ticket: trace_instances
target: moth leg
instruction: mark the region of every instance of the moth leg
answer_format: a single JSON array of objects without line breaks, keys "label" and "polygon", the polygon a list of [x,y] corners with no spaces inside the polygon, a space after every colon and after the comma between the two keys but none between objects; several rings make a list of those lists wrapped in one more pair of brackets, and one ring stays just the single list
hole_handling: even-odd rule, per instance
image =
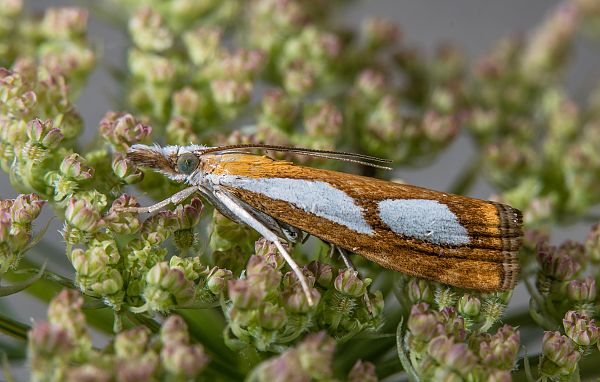
[{"label": "moth leg", "polygon": [[[356,272],[358,272],[355,268],[351,260],[344,249],[334,245],[332,245],[332,250],[333,248],[337,249],[339,254],[347,268],[352,270]],[[364,296],[363,294],[363,299],[370,315],[373,316],[373,307],[370,299],[368,295],[368,292],[365,292]]]},{"label": "moth leg", "polygon": [[284,258],[298,279],[305,295],[310,306],[314,306],[314,301],[311,295],[307,280],[298,265],[289,254],[283,246],[278,236],[259,221],[241,206],[232,198],[224,192],[215,189],[214,194],[221,203],[234,215],[240,220],[255,230],[266,239],[274,243],[280,253]]},{"label": "moth leg", "polygon": [[147,213],[152,213],[161,209],[170,204],[177,204],[184,200],[191,195],[200,190],[197,186],[193,186],[184,189],[174,194],[170,197],[157,203],[150,206],[144,207],[127,207],[120,210],[124,212]]}]

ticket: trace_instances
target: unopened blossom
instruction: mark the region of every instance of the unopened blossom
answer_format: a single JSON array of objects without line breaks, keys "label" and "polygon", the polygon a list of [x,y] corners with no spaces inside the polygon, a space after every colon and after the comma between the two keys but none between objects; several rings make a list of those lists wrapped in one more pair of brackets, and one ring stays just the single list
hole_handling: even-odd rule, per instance
[{"label": "unopened blossom", "polygon": [[170,48],[172,46],[174,38],[173,35],[159,13],[149,7],[145,7],[138,10],[129,20],[129,31],[135,44],[141,49],[160,52]]},{"label": "unopened blossom", "polygon": [[593,319],[588,318],[586,315],[578,313],[574,311],[568,311],[562,321],[565,332],[568,337],[579,346],[588,346],[593,345],[598,341],[600,334],[600,330]]},{"label": "unopened blossom", "polygon": [[429,311],[429,305],[425,303],[420,303],[412,306],[408,320],[407,326],[413,336],[418,339],[424,341],[428,341],[437,335],[440,334],[441,328],[438,324],[438,320],[434,313]]},{"label": "unopened blossom", "polygon": [[445,366],[459,372],[463,376],[467,376],[470,371],[474,368],[477,363],[477,358],[465,343],[457,343],[451,338],[443,335],[433,338],[429,343],[428,352],[436,361]]},{"label": "unopened blossom", "polygon": [[497,333],[492,335],[484,334],[484,338],[479,345],[479,356],[482,363],[495,368],[507,370],[512,370],[517,359],[520,343],[520,332],[508,325],[504,325],[498,329]]},{"label": "unopened blossom", "polygon": [[358,276],[358,272],[352,269],[348,268],[344,270],[340,270],[338,275],[334,281],[334,285],[335,289],[344,294],[354,297],[359,297],[365,294],[368,286],[372,281],[368,279],[361,280]]},{"label": "unopened blossom", "polygon": [[434,292],[431,285],[428,281],[423,279],[411,278],[408,282],[406,287],[409,301],[414,304],[421,302],[432,303],[434,299]]},{"label": "unopened blossom", "polygon": [[194,290],[193,283],[186,279],[182,271],[178,269],[171,269],[167,262],[160,262],[150,269],[145,277],[146,283],[143,294],[149,310],[166,311],[177,306],[183,306],[191,301],[194,297]]},{"label": "unopened blossom", "polygon": [[100,212],[85,199],[77,199],[73,196],[69,201],[65,213],[65,219],[68,224],[79,230],[86,232],[95,232],[102,224]]},{"label": "unopened blossom", "polygon": [[541,370],[542,374],[550,376],[569,376],[574,370],[582,355],[575,349],[575,345],[573,341],[567,337],[562,335],[558,332],[553,332],[547,331],[544,335],[542,343],[543,358],[541,366]]},{"label": "unopened blossom", "polygon": [[354,365],[350,371],[348,375],[348,382],[377,382],[378,380],[375,369],[375,365],[373,363],[366,361],[358,360]]},{"label": "unopened blossom", "polygon": [[47,10],[41,23],[41,29],[48,38],[65,39],[71,39],[84,36],[87,30],[88,16],[88,12],[80,8],[70,7],[63,8],[51,8]]},{"label": "unopened blossom", "polygon": [[122,113],[108,112],[101,121],[99,129],[102,136],[119,151],[124,151],[132,145],[143,141],[152,133],[152,128],[143,124],[137,120],[130,114]]},{"label": "unopened blossom", "polygon": [[570,300],[577,302],[591,302],[595,300],[597,292],[596,289],[596,284],[593,278],[588,277],[582,280],[573,280],[568,283],[567,288],[567,295]]}]

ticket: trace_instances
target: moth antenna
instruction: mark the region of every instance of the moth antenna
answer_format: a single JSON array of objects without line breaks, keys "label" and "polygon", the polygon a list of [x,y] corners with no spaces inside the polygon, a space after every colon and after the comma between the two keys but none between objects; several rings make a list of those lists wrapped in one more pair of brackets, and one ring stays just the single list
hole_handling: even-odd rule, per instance
[{"label": "moth antenna", "polygon": [[390,167],[380,165],[369,162],[392,163],[391,160],[363,154],[345,152],[329,150],[323,150],[285,146],[254,144],[241,144],[239,145],[233,145],[209,148],[200,152],[201,155],[210,153],[229,152],[245,152],[238,150],[255,149],[261,149],[265,151],[290,152],[301,155],[343,161],[382,169],[391,170]]}]

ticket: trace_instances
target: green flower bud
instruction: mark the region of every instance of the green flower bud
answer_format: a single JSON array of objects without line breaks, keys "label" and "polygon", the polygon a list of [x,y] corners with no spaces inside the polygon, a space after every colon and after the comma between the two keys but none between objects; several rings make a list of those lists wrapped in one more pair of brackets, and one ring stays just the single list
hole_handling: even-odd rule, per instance
[{"label": "green flower bud", "polygon": [[459,133],[459,121],[454,115],[442,115],[434,111],[428,111],[423,118],[421,128],[426,138],[435,143],[446,143],[453,139]]},{"label": "green flower bud", "polygon": [[285,90],[292,95],[300,97],[307,94],[314,88],[316,80],[316,76],[313,70],[304,62],[300,60],[297,60],[290,65],[284,72],[283,82]]},{"label": "green flower bud", "polygon": [[202,202],[198,197],[194,197],[189,204],[183,205],[178,205],[176,209],[173,211],[173,215],[175,227],[175,230],[182,230],[191,229],[198,225],[201,215],[203,208]]},{"label": "green flower bud", "polygon": [[43,121],[36,118],[27,124],[26,134],[30,142],[34,144],[37,144],[46,149],[56,149],[63,139],[63,135],[60,129],[56,128],[53,128],[53,124],[52,120]]},{"label": "green flower bud", "polygon": [[458,304],[458,311],[461,315],[470,317],[474,317],[480,314],[481,302],[477,297],[471,295],[465,294],[459,299]]},{"label": "green flower bud", "polygon": [[199,257],[184,257],[174,256],[170,258],[169,264],[170,268],[175,269],[180,269],[184,274],[186,279],[191,281],[199,279],[202,276],[209,277],[210,272],[215,271],[216,267],[211,269],[207,266],[203,265]]},{"label": "green flower bud", "polygon": [[102,224],[100,212],[93,207],[89,202],[83,199],[77,199],[74,197],[70,197],[65,213],[65,220],[69,225],[82,231],[92,233],[98,230]]},{"label": "green flower bud", "polygon": [[247,103],[250,99],[253,83],[245,81],[240,81],[228,79],[218,79],[210,82],[210,86],[214,100],[218,105],[226,107],[231,106],[238,106]]},{"label": "green flower bud", "polygon": [[308,335],[298,347],[298,356],[302,370],[308,374],[312,379],[321,380],[331,378],[333,373],[331,367],[332,362],[335,349],[335,341],[331,338],[327,336],[325,332],[319,332]]},{"label": "green flower bud", "polygon": [[173,93],[173,116],[179,116],[186,117],[191,119],[196,117],[203,101],[200,96],[195,90],[190,87],[185,87],[178,91]]},{"label": "green flower bud", "polygon": [[340,270],[338,275],[334,281],[334,286],[336,290],[346,295],[357,298],[363,296],[366,292],[369,284],[370,286],[371,280],[367,278],[361,281],[358,276],[358,272],[354,270],[350,269],[343,269],[345,270]]},{"label": "green flower bud", "polygon": [[164,262],[159,262],[147,272],[145,279],[147,284],[144,290],[143,295],[150,310],[165,311],[177,306],[183,306],[191,301],[194,296],[194,285],[192,281],[186,280],[182,271],[178,269],[170,269],[168,263]]},{"label": "green flower bud", "polygon": [[189,339],[188,328],[186,323],[181,316],[177,315],[171,315],[164,322],[162,325],[160,334],[162,343],[165,345],[178,344],[189,344]]},{"label": "green flower bud", "polygon": [[157,370],[160,363],[157,355],[152,352],[147,352],[141,358],[125,359],[119,361],[116,366],[116,380],[120,382],[134,382],[155,380],[156,378],[154,374]]},{"label": "green flower bud", "polygon": [[190,58],[193,63],[198,66],[203,65],[214,60],[220,51],[220,45],[222,32],[218,29],[213,29],[204,27],[200,27],[194,30],[186,32],[183,36],[183,40],[186,46]]},{"label": "green flower bud", "polygon": [[112,370],[107,370],[103,367],[87,363],[83,365],[69,368],[66,372],[66,382],[110,382],[113,377],[112,374]]},{"label": "green flower bud", "polygon": [[[18,257],[14,260],[18,261],[20,253],[27,247],[31,240],[32,229],[30,224],[24,225],[12,224],[9,231],[10,241],[10,246],[17,256]],[[14,265],[18,265],[15,261]]]},{"label": "green flower bud", "polygon": [[596,289],[595,280],[589,276],[588,278],[581,280],[573,280],[568,283],[567,288],[567,295],[570,300],[577,302],[591,302],[595,300],[596,296]]},{"label": "green flower bud", "polygon": [[165,241],[172,233],[174,229],[174,224],[173,213],[170,211],[162,211],[147,219],[142,223],[141,234],[142,239],[151,245],[157,245]]},{"label": "green flower bud", "polygon": [[281,89],[272,89],[265,94],[262,100],[262,113],[261,117],[268,123],[276,127],[285,131],[289,131],[293,124],[297,107],[296,103]]},{"label": "green flower bud", "polygon": [[[129,69],[134,77],[154,86],[150,90],[154,93],[146,94],[147,98],[153,96],[159,99],[168,99],[170,95],[168,88],[160,88],[163,86],[173,86],[177,76],[177,66],[175,61],[163,56],[133,49],[129,53],[128,57]],[[156,99],[151,102],[155,103]]]},{"label": "green flower bud", "polygon": [[288,312],[296,314],[305,314],[315,309],[319,302],[322,295],[314,288],[309,288],[309,292],[313,301],[314,305],[310,306],[304,292],[298,284],[288,286],[282,293],[283,305]]},{"label": "green flower bud", "polygon": [[444,335],[433,338],[429,343],[428,348],[428,352],[435,360],[451,369],[456,371],[465,378],[477,364],[477,358],[473,352],[468,348],[467,344],[461,343],[455,343],[453,339]]},{"label": "green flower bud", "polygon": [[[263,236],[255,242],[255,254],[260,257],[264,258],[267,264],[280,271],[286,263],[284,258],[281,255],[275,245],[267,240]],[[286,250],[289,250],[289,246],[286,244],[282,244]]]},{"label": "green flower bud", "polygon": [[173,44],[174,37],[169,29],[165,24],[160,14],[147,6],[138,10],[129,20],[129,31],[132,37],[133,41],[140,49],[160,52],[169,49]]},{"label": "green flower bud", "polygon": [[580,271],[580,267],[579,263],[575,262],[574,259],[558,251],[556,247],[550,246],[541,246],[538,250],[537,257],[543,273],[557,280],[569,280]]},{"label": "green flower bud", "polygon": [[120,273],[117,269],[112,268],[99,277],[98,280],[90,285],[90,289],[96,293],[101,296],[110,296],[120,292],[123,287],[123,281],[122,277]]},{"label": "green flower bud", "polygon": [[540,369],[542,375],[551,376],[567,376],[574,372],[581,355],[575,348],[574,343],[567,337],[562,335],[558,332],[554,332],[546,331],[543,338],[542,347],[543,357]]},{"label": "green flower bud", "polygon": [[287,317],[285,311],[282,307],[275,305],[271,303],[265,303],[261,308],[257,316],[259,325],[263,328],[272,331],[277,330],[281,328],[285,325],[287,321]]},{"label": "green flower bud", "polygon": [[91,340],[87,332],[85,316],[82,312],[82,308],[84,301],[81,295],[78,291],[64,289],[51,301],[48,307],[48,319],[50,323],[57,325],[66,330],[69,334],[73,341],[81,350],[85,352],[90,350],[92,345]]},{"label": "green flower bud", "polygon": [[144,178],[144,173],[140,170],[132,163],[125,158],[122,154],[117,154],[114,159],[112,163],[112,169],[114,173],[118,178],[122,180],[127,184],[134,184],[139,182]]},{"label": "green flower bud", "polygon": [[225,291],[228,285],[228,281],[232,279],[233,275],[230,270],[217,268],[209,274],[206,283],[207,288],[215,295],[219,295]]},{"label": "green flower bud", "polygon": [[132,234],[136,232],[140,229],[141,224],[137,215],[137,214],[129,212],[124,212],[120,209],[128,207],[140,207],[135,197],[124,194],[114,200],[107,215],[102,218],[107,228],[111,231],[117,234]]},{"label": "green flower bud", "polygon": [[408,319],[407,326],[412,335],[416,338],[423,341],[429,341],[434,337],[442,332],[442,328],[438,326],[438,321],[435,315],[429,312],[429,306],[425,303],[418,303],[420,304],[413,305]]},{"label": "green flower bud", "polygon": [[589,318],[585,315],[578,313],[575,311],[567,311],[563,320],[563,325],[567,336],[579,346],[588,346],[593,345],[597,342],[600,335],[600,330],[596,325],[594,320]]},{"label": "green flower bud", "polygon": [[150,332],[148,328],[141,326],[116,334],[114,342],[115,355],[120,358],[133,358],[141,356],[145,352],[150,340]]},{"label": "green flower bud", "polygon": [[40,199],[38,195],[33,193],[34,194],[22,194],[17,197],[12,204],[11,209],[11,218],[13,223],[20,224],[29,224],[40,215],[42,206],[47,202]]},{"label": "green flower bud", "polygon": [[162,363],[167,372],[172,374],[184,376],[188,378],[194,378],[201,372],[208,363],[209,360],[201,344],[189,345],[178,343],[166,345],[161,351],[161,357]]},{"label": "green flower bud", "polygon": [[60,165],[59,169],[61,174],[76,181],[82,181],[87,180],[91,178],[93,174],[93,169],[85,165],[85,161],[83,157],[76,153],[74,153],[64,158]]},{"label": "green flower bud", "polygon": [[245,310],[258,308],[262,303],[266,295],[266,290],[255,284],[251,284],[248,280],[238,279],[236,280],[228,280],[228,292],[229,298],[232,302],[234,307]]},{"label": "green flower bud", "polygon": [[362,71],[359,75],[355,85],[361,95],[365,97],[369,100],[376,101],[382,98],[386,93],[388,82],[384,74],[375,69],[367,69]]},{"label": "green flower bud", "polygon": [[88,12],[80,8],[70,7],[63,8],[51,8],[47,9],[41,22],[41,30],[46,38],[50,39],[66,40],[82,38],[85,34],[87,30]]}]

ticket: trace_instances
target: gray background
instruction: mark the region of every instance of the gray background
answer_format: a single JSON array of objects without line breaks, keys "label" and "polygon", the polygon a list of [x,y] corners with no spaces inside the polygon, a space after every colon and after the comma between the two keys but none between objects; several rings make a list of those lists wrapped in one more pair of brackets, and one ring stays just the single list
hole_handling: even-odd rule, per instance
[{"label": "gray background", "polygon": [[[450,41],[461,47],[471,61],[489,51],[501,38],[517,33],[525,33],[541,22],[558,1],[532,0],[525,2],[519,0],[487,1],[476,0],[426,1],[373,0],[369,1],[356,1],[336,14],[338,21],[351,25],[358,25],[366,16],[381,16],[398,22],[402,28],[404,39],[424,48],[430,53],[440,43]],[[96,46],[102,62],[93,74],[89,85],[80,98],[78,106],[85,120],[87,129],[84,140],[93,136],[98,123],[107,110],[119,110],[114,101],[117,97],[117,86],[106,70],[107,65],[123,67],[125,62],[126,35],[101,22],[92,13],[89,36]],[[462,136],[431,166],[426,168],[397,170],[396,176],[410,183],[439,190],[447,189],[460,170],[469,162],[474,151],[469,138]],[[574,62],[567,75],[567,87],[572,97],[581,101],[600,78],[600,55],[587,40],[579,39],[575,47]],[[9,301],[12,312],[22,322],[45,319],[47,306],[21,293],[4,299]],[[567,238],[583,240],[587,232],[587,225],[555,229],[554,242]],[[45,0],[27,2],[28,11],[37,12],[51,6],[78,5],[78,2]],[[60,225],[56,222],[46,234],[46,240],[58,248],[64,248],[64,244],[58,232]],[[6,174],[0,172],[0,198],[12,198],[17,195],[11,188]],[[494,191],[481,179],[471,192],[472,196],[488,198]],[[524,289],[520,285],[509,309],[527,306],[527,300]],[[64,260],[48,264],[53,270],[68,276],[73,275],[70,267]],[[23,380],[26,373],[25,367],[16,367],[16,376]],[[43,253],[29,253],[28,259],[43,261]],[[42,224],[52,215],[49,208],[45,208],[45,213],[38,221]],[[95,344],[101,346],[106,340],[100,336],[94,336]],[[533,351],[540,344],[528,344],[529,352]]]}]

